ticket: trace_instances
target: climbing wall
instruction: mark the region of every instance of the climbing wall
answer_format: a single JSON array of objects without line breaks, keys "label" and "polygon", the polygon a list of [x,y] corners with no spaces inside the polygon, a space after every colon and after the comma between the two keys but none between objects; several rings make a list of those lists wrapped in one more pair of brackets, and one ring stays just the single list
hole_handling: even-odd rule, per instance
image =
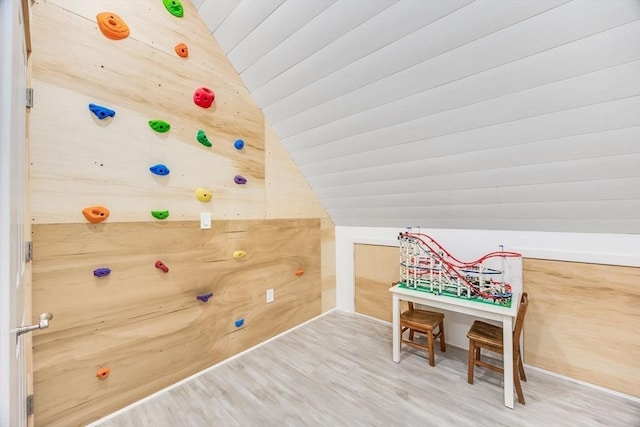
[{"label": "climbing wall", "polygon": [[[36,425],[85,425],[332,308],[335,300],[335,269],[333,261],[333,225],[190,3],[183,1],[183,16],[162,1],[37,1],[33,7],[33,83],[36,104],[31,114],[31,204],[34,250],[33,279],[33,312],[53,311],[51,327],[34,335],[34,380],[36,399]],[[210,228],[201,228],[202,215],[211,217]],[[273,289],[274,302],[265,302],[268,289]]]}]

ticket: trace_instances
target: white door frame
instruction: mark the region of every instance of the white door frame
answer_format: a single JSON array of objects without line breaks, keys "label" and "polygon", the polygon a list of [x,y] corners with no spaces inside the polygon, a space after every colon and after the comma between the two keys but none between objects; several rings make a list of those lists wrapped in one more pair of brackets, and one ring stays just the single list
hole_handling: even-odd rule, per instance
[{"label": "white door frame", "polygon": [[28,14],[23,14],[23,9],[28,12],[28,1],[0,0],[0,229],[0,427],[24,427],[27,422],[26,402],[27,384],[26,360],[29,349],[25,347],[25,339],[17,337],[16,328],[30,322],[31,318],[25,318],[25,306],[30,307],[30,301],[24,300],[24,281],[26,268],[25,253],[26,183],[27,158],[26,135],[26,86],[27,72]]}]

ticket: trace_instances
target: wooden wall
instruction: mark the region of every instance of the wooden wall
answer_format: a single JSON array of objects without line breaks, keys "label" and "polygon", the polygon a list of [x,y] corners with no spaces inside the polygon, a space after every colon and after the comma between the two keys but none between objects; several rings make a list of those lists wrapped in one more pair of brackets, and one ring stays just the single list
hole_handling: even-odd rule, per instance
[{"label": "wooden wall", "polygon": [[[33,6],[32,33],[32,82],[36,100],[30,116],[30,180],[34,251],[33,276],[33,312],[51,311],[55,316],[49,329],[34,334],[35,425],[59,426],[84,425],[303,322],[335,306],[334,226],[328,216],[191,4],[184,0],[185,16],[177,19],[166,11],[161,1],[125,1],[39,0]],[[97,28],[96,14],[104,11],[115,12],[131,27],[131,37],[117,41],[106,39]],[[88,224],[80,211],[89,205],[105,205],[112,212],[106,223]],[[217,94],[213,108],[203,109],[191,102],[194,89],[208,86]],[[87,108],[91,102],[116,110],[115,118],[100,122]],[[155,134],[146,123],[154,119],[166,120],[172,127],[168,134]],[[172,172],[163,178],[149,173],[150,165],[164,162]],[[197,187],[210,188],[214,200],[204,204],[194,197]],[[205,130],[214,147],[207,148],[195,140],[198,129]],[[205,211],[213,218],[211,230],[200,230],[199,217]],[[189,58],[179,58],[173,50],[180,41],[189,45]],[[151,210],[170,210],[169,218],[160,222],[150,215]],[[105,278],[93,277],[94,268],[109,267],[113,272]],[[109,366],[112,374],[103,381],[96,378],[97,369]],[[276,301],[266,305],[265,291],[273,287]],[[242,187],[233,182],[234,175],[246,176],[248,183]],[[161,259],[170,269],[167,274],[153,267]],[[214,293],[207,304],[196,299],[197,294]],[[241,152],[232,146],[239,137],[247,144]],[[233,259],[234,250],[246,251],[246,257]],[[245,324],[237,328],[234,322],[242,318]]]},{"label": "wooden wall", "polygon": [[[524,357],[527,364],[640,398],[640,286],[640,268],[571,262],[525,259],[523,264],[524,274],[524,290],[529,293],[530,303],[524,326]],[[398,253],[395,247],[369,245],[356,245],[355,279],[355,311],[391,322],[391,297],[388,290],[390,282],[397,280]],[[451,319],[460,323],[462,316],[458,315],[445,322],[447,329],[452,328]],[[447,334],[453,340],[454,334]]]}]

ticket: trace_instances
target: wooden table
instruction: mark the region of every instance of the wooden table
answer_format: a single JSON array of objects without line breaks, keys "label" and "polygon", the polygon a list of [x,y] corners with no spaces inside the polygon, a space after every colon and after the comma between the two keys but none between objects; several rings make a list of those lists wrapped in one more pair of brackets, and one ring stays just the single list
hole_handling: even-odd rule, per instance
[{"label": "wooden table", "polygon": [[520,294],[513,293],[511,307],[487,304],[443,295],[436,295],[429,292],[400,288],[398,284],[388,289],[392,293],[393,303],[393,362],[400,363],[401,337],[400,320],[401,310],[400,300],[404,300],[427,306],[465,314],[479,318],[488,319],[501,322],[503,328],[504,362],[504,405],[510,408],[514,409],[513,358],[513,337],[512,333],[520,299]]}]

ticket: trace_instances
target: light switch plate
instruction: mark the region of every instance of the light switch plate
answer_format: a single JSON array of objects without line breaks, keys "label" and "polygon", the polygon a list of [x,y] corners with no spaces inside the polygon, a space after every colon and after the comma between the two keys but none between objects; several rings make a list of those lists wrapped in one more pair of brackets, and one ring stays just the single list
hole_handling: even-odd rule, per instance
[{"label": "light switch plate", "polygon": [[266,290],[266,302],[268,303],[272,303],[274,300],[274,290],[273,288]]},{"label": "light switch plate", "polygon": [[201,213],[200,216],[200,228],[203,229],[211,229],[211,213]]}]

